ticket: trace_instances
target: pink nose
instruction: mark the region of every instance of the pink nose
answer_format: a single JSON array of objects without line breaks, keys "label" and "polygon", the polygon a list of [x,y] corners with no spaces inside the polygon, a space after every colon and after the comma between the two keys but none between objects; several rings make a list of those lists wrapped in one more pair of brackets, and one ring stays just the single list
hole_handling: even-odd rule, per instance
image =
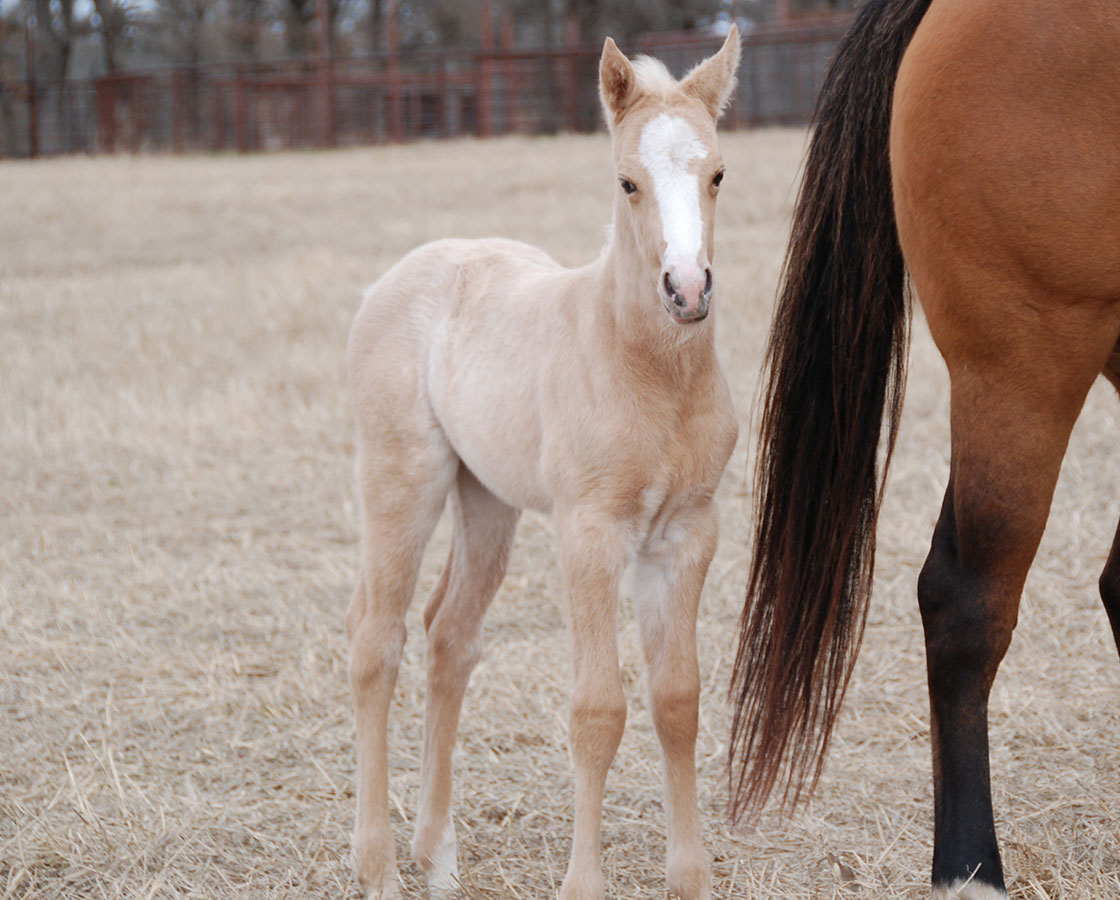
[{"label": "pink nose", "polygon": [[683,277],[667,270],[663,274],[662,285],[667,298],[671,302],[675,316],[682,319],[700,319],[707,315],[712,291],[712,273],[709,266],[702,271],[697,268]]}]

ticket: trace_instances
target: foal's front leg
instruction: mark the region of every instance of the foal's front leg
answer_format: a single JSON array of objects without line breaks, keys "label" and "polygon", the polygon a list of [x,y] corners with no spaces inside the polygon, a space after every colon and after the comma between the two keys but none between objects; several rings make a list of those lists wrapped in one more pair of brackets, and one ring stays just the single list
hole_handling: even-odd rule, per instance
[{"label": "foal's front leg", "polygon": [[604,883],[599,855],[601,808],[606,777],[623,732],[626,716],[626,705],[619,672],[617,645],[617,594],[620,575],[626,561],[626,537],[621,528],[596,516],[575,513],[557,517],[564,574],[565,606],[573,654],[573,685],[569,733],[570,749],[575,771],[575,816],[572,852],[568,870],[560,890],[560,900],[598,900],[604,896]]},{"label": "foal's front leg", "polygon": [[695,762],[700,686],[696,646],[696,619],[702,587],[718,541],[718,515],[714,503],[678,516],[667,530],[671,535],[640,551],[635,561],[631,590],[649,673],[650,700],[655,727],[662,747],[668,826],[667,877],[669,893],[684,900],[707,900],[710,896],[710,863],[701,838],[700,816],[697,800]]}]

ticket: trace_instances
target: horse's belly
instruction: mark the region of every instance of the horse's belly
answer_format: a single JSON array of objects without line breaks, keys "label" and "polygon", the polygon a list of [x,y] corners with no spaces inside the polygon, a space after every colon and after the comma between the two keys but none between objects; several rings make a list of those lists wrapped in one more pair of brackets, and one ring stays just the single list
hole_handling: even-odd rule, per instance
[{"label": "horse's belly", "polygon": [[486,488],[508,505],[518,508],[549,512],[552,506],[551,496],[540,474],[539,457],[539,443],[530,429],[521,427],[524,423],[508,420],[500,422],[496,419],[458,423],[453,415],[445,430],[452,445],[463,462]]},{"label": "horse's belly", "polygon": [[549,512],[552,502],[541,471],[541,430],[534,378],[530,369],[510,365],[510,359],[499,354],[478,351],[468,355],[436,355],[433,359],[429,392],[433,410],[454,450],[483,485],[505,503],[518,508]]}]

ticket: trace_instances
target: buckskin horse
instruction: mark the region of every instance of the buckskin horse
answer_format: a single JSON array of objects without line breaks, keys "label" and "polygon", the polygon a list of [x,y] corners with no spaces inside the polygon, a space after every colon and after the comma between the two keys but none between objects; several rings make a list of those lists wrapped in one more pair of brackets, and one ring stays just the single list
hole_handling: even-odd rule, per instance
[{"label": "buckskin horse", "polygon": [[[776,789],[789,805],[815,786],[861,640],[871,588],[876,521],[901,409],[909,324],[907,273],[950,375],[951,466],[945,498],[917,589],[926,642],[934,784],[933,897],[984,900],[1007,897],[990,801],[987,706],[990,689],[1016,624],[1021,590],[1043,532],[1068,437],[1091,385],[1101,373],[1120,389],[1120,5],[1113,0],[1052,3],[1041,0],[868,0],[838,48],[819,100],[769,344],[762,407],[754,548],[732,685],[732,809],[738,816],[758,808]],[[1120,644],[1120,528],[1099,584],[1113,632]]]}]

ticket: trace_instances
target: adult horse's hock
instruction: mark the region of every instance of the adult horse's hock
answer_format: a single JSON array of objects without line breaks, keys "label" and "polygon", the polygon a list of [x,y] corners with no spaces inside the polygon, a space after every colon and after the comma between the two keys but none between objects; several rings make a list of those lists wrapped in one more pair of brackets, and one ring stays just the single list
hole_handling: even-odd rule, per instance
[{"label": "adult horse's hock", "polygon": [[[988,694],[1016,622],[1021,591],[1042,534],[1070,431],[1092,383],[1102,373],[1120,388],[1120,9],[1113,0],[1057,4],[1036,0],[868,0],[837,53],[821,95],[769,349],[760,449],[756,544],[733,682],[733,799],[739,814],[757,808],[776,787],[790,803],[817,778],[860,641],[871,587],[875,526],[886,465],[877,473],[876,456],[885,411],[888,461],[901,407],[909,313],[904,282],[909,273],[951,380],[951,469],[945,500],[917,589],[927,647],[935,798],[934,897],[1006,898],[991,804],[987,724]],[[1114,633],[1120,642],[1120,531],[1099,584]]]},{"label": "adult horse's hock", "polygon": [[503,577],[521,508],[550,511],[556,520],[574,668],[569,740],[575,771],[575,840],[561,898],[593,900],[605,894],[598,849],[603,789],[627,717],[616,648],[616,593],[627,569],[649,676],[652,715],[662,748],[668,819],[669,891],[686,900],[709,898],[709,864],[701,841],[694,763],[700,685],[695,643],[697,605],[718,534],[714,493],[736,439],[737,425],[713,341],[711,252],[715,201],[723,172],[715,124],[733,89],[740,51],[734,28],[721,50],[678,82],[653,59],[631,64],[608,39],[600,63],[601,92],[617,167],[613,227],[606,249],[590,266],[568,271],[536,248],[506,240],[440,241],[412,252],[370,288],[350,333],[349,364],[358,435],[358,475],[362,522],[360,574],[347,617],[351,682],[357,717],[358,783],[354,852],[357,877],[371,898],[395,898],[400,890],[388,812],[387,718],[421,555],[449,495],[453,521],[451,554],[426,609],[428,684],[419,812],[411,849],[435,897],[457,889],[456,841],[450,813],[452,749],[468,677],[479,655],[482,618]]}]

